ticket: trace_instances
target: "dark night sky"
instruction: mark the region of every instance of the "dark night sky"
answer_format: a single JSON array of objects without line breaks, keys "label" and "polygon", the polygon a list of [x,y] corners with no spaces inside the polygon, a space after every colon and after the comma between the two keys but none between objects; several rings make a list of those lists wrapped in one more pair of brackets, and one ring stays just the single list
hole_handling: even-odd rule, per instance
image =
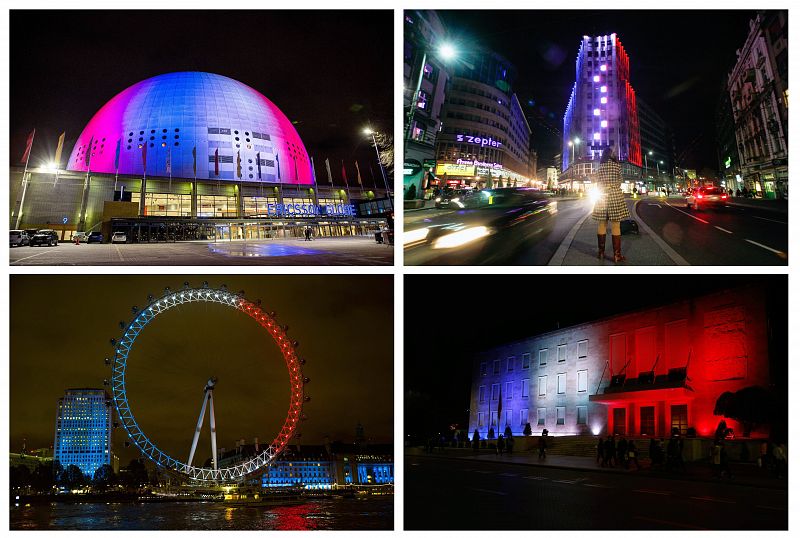
[{"label": "dark night sky", "polygon": [[[303,372],[312,379],[305,392],[313,398],[303,409],[309,420],[301,424],[302,443],[319,444],[327,434],[331,440],[353,441],[357,422],[362,422],[367,437],[375,442],[393,442],[393,277],[377,275],[308,276],[174,275],[131,276],[90,275],[62,276],[15,275],[11,280],[10,449],[20,451],[24,437],[29,448],[52,446],[57,402],[67,388],[99,387],[110,374],[102,359],[113,355],[108,339],[121,334],[117,321],[129,321],[132,305],[145,306],[148,292],[159,298],[165,285],[179,290],[185,280],[198,287],[206,279],[213,288],[225,283],[231,291],[245,290],[248,300],[262,299],[265,310],[276,310],[279,323],[290,325],[289,335],[300,342],[299,355],[308,360]],[[143,430],[169,454],[186,459],[201,406],[205,381],[213,375],[220,378],[214,396],[219,447],[232,448],[238,438],[271,442],[285,418],[289,402],[288,379],[284,362],[267,333],[245,315],[219,305],[200,303],[176,307],[159,316],[140,335],[128,361],[128,388],[132,410]],[[210,454],[207,414],[194,461],[203,462]],[[122,465],[139,454],[133,449],[121,449],[126,437],[121,427],[114,436]]]},{"label": "dark night sky", "polygon": [[[405,278],[405,409],[406,433],[415,434],[426,425],[440,427],[465,421],[469,404],[473,358],[476,352],[553,330],[613,315],[667,303],[746,283],[765,282],[772,287],[770,308],[784,316],[788,313],[786,279],[784,275],[676,275],[646,275],[486,275],[437,277],[410,275]],[[419,301],[420,290],[435,290],[436,300]],[[774,372],[788,369],[788,358],[784,356]],[[425,407],[424,419],[420,413],[418,407]]]},{"label": "dark night sky", "polygon": [[[575,78],[575,61],[582,36],[617,33],[631,59],[631,83],[636,93],[656,110],[674,129],[677,156],[690,147],[681,165],[687,168],[717,167],[714,124],[715,110],[722,83],[736,62],[736,50],[743,45],[749,31],[749,20],[755,17],[755,11],[655,10],[598,11],[580,10],[560,11],[438,11],[454,40],[467,45],[471,42],[480,43],[508,58],[519,70],[515,91],[529,118],[534,114],[545,118],[560,132],[563,128],[563,116]],[[558,138],[541,136],[533,142],[540,158],[549,160],[560,148]],[[547,133],[532,122],[534,133]]]},{"label": "dark night sky", "polygon": [[59,134],[66,130],[65,154],[69,154],[77,136],[95,112],[113,96],[135,83],[158,74],[180,71],[205,71],[227,76],[253,87],[275,103],[295,125],[309,153],[319,161],[327,157],[353,161],[369,162],[379,175],[373,147],[360,131],[369,122],[378,130],[392,132],[393,30],[391,11],[24,11],[14,10],[10,18],[10,119],[12,164],[19,164],[29,131],[37,129],[31,163],[54,154]]}]

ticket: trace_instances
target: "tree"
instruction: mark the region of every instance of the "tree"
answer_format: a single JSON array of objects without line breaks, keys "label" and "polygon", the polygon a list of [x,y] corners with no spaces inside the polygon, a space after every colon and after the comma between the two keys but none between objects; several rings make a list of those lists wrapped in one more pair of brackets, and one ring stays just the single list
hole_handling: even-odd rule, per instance
[{"label": "tree", "polygon": [[[46,463],[40,463],[36,468],[31,477],[31,484],[35,491],[42,492],[50,492],[50,491],[55,483],[54,468],[56,466],[61,467],[60,462],[50,462]],[[59,471],[59,472],[63,472],[63,468]]]},{"label": "tree", "polygon": [[774,395],[767,388],[756,386],[748,386],[734,393],[724,392],[719,396],[715,405],[714,414],[735,420],[743,426],[743,437],[749,437],[752,430],[759,426],[772,423],[772,417],[776,416],[776,407]]},{"label": "tree", "polygon": [[394,163],[394,154],[393,133],[374,132],[375,139],[379,152],[380,162],[387,174],[387,179],[392,178]]},{"label": "tree", "polygon": [[504,436],[505,438],[509,438],[513,436],[513,433],[510,427],[510,426],[507,425],[504,431]]},{"label": "tree", "polygon": [[65,468],[63,473],[61,473],[61,477],[60,484],[69,490],[76,489],[86,483],[86,478],[79,467],[74,465],[70,465]]},{"label": "tree", "polygon": [[121,479],[126,488],[131,489],[137,489],[148,482],[148,476],[147,471],[143,463],[137,459],[133,459],[126,467],[124,473],[121,473]]},{"label": "tree", "polygon": [[117,483],[117,478],[110,464],[104,464],[95,471],[93,479],[93,486],[99,491],[103,492]]},{"label": "tree", "polygon": [[532,435],[532,430],[530,422],[527,422],[524,429],[523,434],[523,435],[528,436]]},{"label": "tree", "polygon": [[487,438],[490,439],[494,439],[495,437],[494,429],[495,428],[491,427],[488,432]]},{"label": "tree", "polygon": [[28,488],[31,484],[31,473],[29,468],[24,465],[18,465],[10,468],[10,487],[14,490]]}]

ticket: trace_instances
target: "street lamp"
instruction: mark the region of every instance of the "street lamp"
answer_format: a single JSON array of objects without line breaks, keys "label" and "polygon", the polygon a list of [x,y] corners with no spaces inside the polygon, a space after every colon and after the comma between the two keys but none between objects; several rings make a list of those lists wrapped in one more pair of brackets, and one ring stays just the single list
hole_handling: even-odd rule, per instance
[{"label": "street lamp", "polygon": [[[424,69],[427,62],[428,52],[426,48],[423,52],[422,60],[413,96],[412,97],[411,106],[408,115],[406,133],[406,139],[411,141],[412,135],[412,127],[414,114],[418,106],[419,96],[422,81],[424,74]],[[457,55],[457,51],[453,45],[449,43],[442,43],[437,50],[438,56],[445,61],[454,59]]]},{"label": "street lamp", "polygon": [[648,155],[652,156],[654,152],[650,151],[644,156],[645,158],[645,176],[646,178],[649,177],[648,174],[648,170],[647,155]]},{"label": "street lamp", "polygon": [[390,203],[390,207],[393,211],[393,197],[391,191],[389,187],[384,168],[381,162],[380,156],[377,144],[375,137],[375,131],[369,127],[365,127],[362,132],[366,135],[371,136],[375,149],[379,167],[384,181],[387,194]]},{"label": "street lamp", "polygon": [[579,145],[581,141],[578,137],[574,137],[576,138],[573,140],[568,141],[568,146],[572,148],[572,158],[571,163],[574,163],[575,159],[575,146]]}]

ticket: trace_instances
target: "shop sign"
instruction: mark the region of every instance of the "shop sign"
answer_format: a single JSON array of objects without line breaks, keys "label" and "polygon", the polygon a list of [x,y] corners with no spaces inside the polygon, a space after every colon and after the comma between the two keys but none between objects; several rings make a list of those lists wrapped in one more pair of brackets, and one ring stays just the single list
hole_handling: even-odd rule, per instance
[{"label": "shop sign", "polygon": [[436,176],[441,176],[445,174],[457,176],[475,176],[475,166],[469,161],[464,161],[463,163],[459,162],[457,164],[447,163],[441,163],[436,165],[436,170],[435,172]]},{"label": "shop sign", "polygon": [[404,161],[403,173],[406,176],[412,175],[411,176],[418,174],[422,168],[422,164],[420,161],[413,159],[408,159]]},{"label": "shop sign", "polygon": [[502,143],[490,137],[489,138],[485,138],[462,134],[456,134],[456,142],[465,142],[481,146],[482,147],[501,147]]},{"label": "shop sign", "polygon": [[470,165],[482,167],[487,168],[498,169],[502,168],[502,164],[498,163],[492,163],[475,160],[470,160],[458,159],[455,164],[462,165]]},{"label": "shop sign", "polygon": [[284,204],[270,203],[266,205],[267,213],[267,217],[285,218],[298,217],[315,217],[319,216],[338,217],[351,217],[356,215],[355,206],[346,204],[338,204],[325,206],[312,204]]}]

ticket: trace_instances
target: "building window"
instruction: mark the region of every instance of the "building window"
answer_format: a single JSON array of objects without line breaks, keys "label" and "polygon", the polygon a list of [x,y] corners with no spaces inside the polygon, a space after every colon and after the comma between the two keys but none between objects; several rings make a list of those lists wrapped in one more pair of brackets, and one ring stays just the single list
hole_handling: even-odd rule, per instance
[{"label": "building window", "polygon": [[565,407],[556,407],[557,417],[556,424],[559,425],[564,425],[565,423]]},{"label": "building window", "polygon": [[479,402],[485,402],[486,400],[486,386],[482,385],[479,388]]},{"label": "building window", "polygon": [[480,427],[484,426],[485,422],[485,413],[483,412],[479,412],[478,415],[478,426]]},{"label": "building window", "polygon": [[507,372],[510,372],[514,370],[514,359],[516,359],[512,356],[507,359]]},{"label": "building window", "polygon": [[566,360],[566,356],[567,346],[565,345],[561,345],[557,347],[557,361],[560,362],[565,362]]},{"label": "building window", "polygon": [[582,340],[577,343],[577,359],[585,359],[588,355],[588,340]]},{"label": "building window", "polygon": [[545,426],[546,414],[546,408],[538,408],[537,411],[537,425],[541,426]]},{"label": "building window", "polygon": [[522,368],[525,369],[529,369],[530,365],[530,353],[526,353],[522,355]]},{"label": "building window", "polygon": [[588,390],[588,370],[578,370],[578,393],[587,392]]},{"label": "building window", "polygon": [[586,425],[588,421],[588,410],[587,406],[577,406],[577,425]]},{"label": "building window", "polygon": [[513,397],[513,382],[506,382],[506,390],[507,394],[506,395],[506,399],[512,399]]},{"label": "building window", "polygon": [[493,361],[493,373],[494,375],[498,375],[500,372],[500,361],[499,359]]},{"label": "building window", "polygon": [[624,435],[626,434],[626,408],[613,408],[613,434]]},{"label": "building window", "polygon": [[547,376],[542,376],[538,377],[538,395],[541,397],[546,396]]},{"label": "building window", "polygon": [[546,347],[545,349],[541,349],[539,352],[539,366],[545,366],[547,362],[547,353],[548,351]]},{"label": "building window", "polygon": [[677,428],[681,435],[685,435],[688,427],[688,407],[685,403],[680,405],[671,405],[671,429],[673,430]]},{"label": "building window", "polygon": [[497,401],[499,397],[500,388],[500,384],[492,384],[492,393],[491,397],[492,401]]},{"label": "building window", "polygon": [[505,411],[505,420],[503,425],[506,427],[511,427],[513,424],[513,410],[509,409]]},{"label": "building window", "polygon": [[417,104],[417,108],[422,109],[420,110],[425,110],[427,109],[428,99],[428,95],[424,90],[420,90]]},{"label": "building window", "polygon": [[498,419],[498,412],[496,411],[491,411],[490,414],[490,425],[493,429],[497,427]]},{"label": "building window", "polygon": [[566,388],[566,373],[560,373],[558,374],[557,375],[557,393],[560,394],[565,394]]},{"label": "building window", "polygon": [[655,436],[655,407],[650,406],[640,408],[640,433],[644,435]]},{"label": "building window", "polygon": [[522,389],[521,394],[522,398],[528,398],[529,396],[529,379],[523,379],[522,382]]},{"label": "building window", "polygon": [[520,411],[520,423],[519,425],[523,427],[528,423],[529,419],[529,412],[528,408],[522,408]]},{"label": "building window", "polygon": [[482,376],[486,376],[487,374],[487,363],[485,362],[481,362],[480,365],[480,375]]}]

